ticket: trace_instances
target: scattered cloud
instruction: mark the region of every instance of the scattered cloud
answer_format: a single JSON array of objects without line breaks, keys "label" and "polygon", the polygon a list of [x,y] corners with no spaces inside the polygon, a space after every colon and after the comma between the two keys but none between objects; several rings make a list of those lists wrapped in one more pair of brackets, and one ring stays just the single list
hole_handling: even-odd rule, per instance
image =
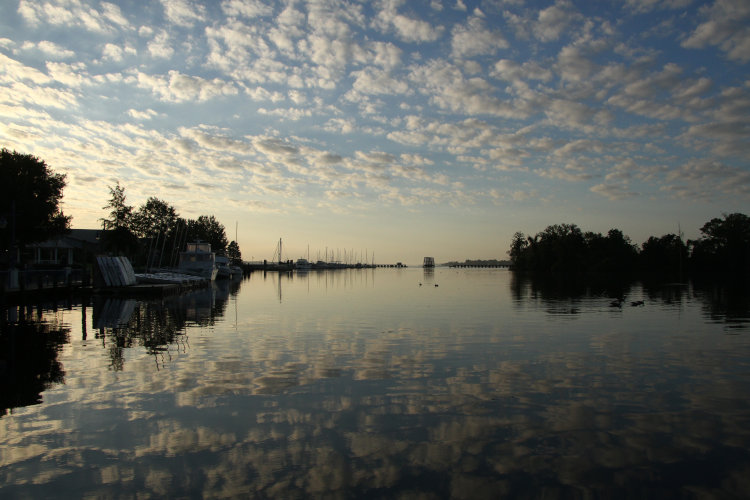
[{"label": "scattered cloud", "polygon": [[524,116],[525,114],[521,107],[517,106],[511,101],[495,96],[491,91],[492,87],[486,80],[477,77],[471,78],[466,78],[458,67],[446,61],[434,60],[422,65],[413,66],[410,76],[410,80],[417,85],[421,93],[430,97],[431,102],[441,108],[452,112],[473,115],[489,114],[511,118]]},{"label": "scattered cloud", "polygon": [[728,59],[746,63],[750,60],[750,28],[748,24],[750,20],[750,5],[742,0],[719,0],[710,5],[706,5],[701,8],[702,21],[682,43],[683,47],[690,49],[702,49],[708,46],[716,46],[725,54]]},{"label": "scattered cloud", "polygon": [[656,10],[667,9],[680,9],[686,7],[691,4],[694,0],[626,0],[627,7],[639,13],[645,13]]},{"label": "scattered cloud", "polygon": [[629,190],[627,184],[609,184],[603,183],[595,185],[590,188],[590,191],[605,197],[612,201],[620,200],[637,196],[637,193]]},{"label": "scattered cloud", "polygon": [[166,59],[170,58],[175,53],[169,42],[169,34],[163,30],[156,34],[152,40],[148,44],[148,51],[152,57]]},{"label": "scattered cloud", "polygon": [[206,80],[200,77],[186,75],[172,69],[166,77],[138,73],[138,87],[150,90],[161,99],[168,102],[204,101],[223,96],[234,95],[238,93],[237,87],[231,83],[220,79]]},{"label": "scattered cloud", "polygon": [[668,172],[666,176],[666,184],[662,186],[662,190],[670,193],[677,198],[710,200],[719,201],[720,197],[730,195],[745,199],[750,193],[750,171],[732,166],[715,160],[702,159],[690,161]]},{"label": "scattered cloud", "polygon": [[[104,171],[177,193],[237,191],[231,206],[262,210],[277,203],[306,214],[313,209],[352,213],[379,205],[408,207],[410,214],[432,205],[480,212],[497,206],[553,198],[556,187],[605,205],[636,197],[646,203],[711,204],[728,197],[748,201],[750,64],[750,6],[739,0],[710,2],[631,0],[619,5],[596,6],[560,0],[538,7],[522,2],[408,2],[404,0],[300,2],[161,0],[139,7],[127,3],[62,0],[18,1],[14,16],[19,22],[0,38],[0,141],[48,158],[87,188],[71,183],[66,200],[72,210],[95,214],[89,193]],[[344,200],[358,203],[350,211]]]},{"label": "scattered cloud", "polygon": [[431,42],[437,40],[445,29],[441,26],[433,26],[430,22],[399,13],[398,10],[402,3],[402,0],[383,0],[378,3],[379,10],[376,17],[375,24],[382,30],[386,32],[395,32],[396,36],[402,41],[415,43],[424,42]]},{"label": "scattered cloud", "polygon": [[65,49],[59,45],[46,40],[42,40],[37,43],[31,42],[25,42],[22,47],[22,49],[27,50],[36,49],[44,53],[46,57],[56,60],[67,59],[73,58],[75,56],[75,52],[71,50]]},{"label": "scattered cloud", "polygon": [[205,7],[201,4],[187,0],[161,0],[166,19],[177,25],[185,27],[191,27],[197,22],[206,21],[206,16]]},{"label": "scattered cloud", "polygon": [[509,47],[508,43],[499,31],[489,29],[484,20],[484,16],[479,9],[476,9],[474,15],[469,18],[465,24],[455,26],[452,31],[452,56],[458,59],[466,57],[473,57],[481,55],[493,55],[501,49],[505,49]]},{"label": "scattered cloud", "polygon": [[562,180],[569,182],[574,182],[587,181],[593,178],[593,175],[584,171],[579,167],[569,165],[563,168],[559,167],[544,168],[536,169],[535,172],[541,177]]},{"label": "scattered cloud", "polygon": [[221,8],[226,15],[231,16],[242,16],[249,19],[270,15],[273,11],[272,7],[257,0],[223,0],[221,3]]},{"label": "scattered cloud", "polygon": [[130,109],[127,112],[128,115],[135,119],[140,120],[148,120],[158,115],[158,113],[151,109],[142,110]]},{"label": "scattered cloud", "polygon": [[46,24],[58,27],[75,28],[81,28],[88,31],[100,34],[112,33],[119,29],[128,26],[127,20],[123,17],[118,7],[111,3],[105,2],[101,4],[101,12],[87,5],[83,2],[63,0],[47,0],[40,1],[20,0],[17,11],[26,22],[34,26]]},{"label": "scattered cloud", "polygon": [[536,38],[543,42],[549,42],[554,41],[560,38],[561,34],[567,31],[573,23],[582,18],[581,14],[576,11],[568,0],[559,0],[554,4],[538,12],[536,20],[532,24],[532,31]]}]

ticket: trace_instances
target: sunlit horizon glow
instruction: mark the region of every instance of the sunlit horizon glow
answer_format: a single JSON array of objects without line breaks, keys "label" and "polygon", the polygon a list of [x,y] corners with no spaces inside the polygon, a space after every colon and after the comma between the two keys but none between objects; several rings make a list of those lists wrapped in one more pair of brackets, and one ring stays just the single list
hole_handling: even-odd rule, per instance
[{"label": "sunlit horizon glow", "polygon": [[37,156],[68,178],[63,207],[75,228],[99,228],[111,187],[119,180],[131,205],[138,206],[152,195],[171,203],[186,219],[214,214],[238,240],[244,259],[270,259],[280,237],[288,258],[321,255],[325,249],[375,255],[376,262],[417,264],[428,254],[438,261],[504,258],[514,231],[534,234],[552,223],[574,223],[587,232],[620,229],[636,243],[680,229],[692,239],[706,220],[750,207],[750,76],[750,3],[740,0],[714,2],[631,0],[626,2],[420,1],[220,1],[165,0],[129,3],[76,0],[21,1],[7,4],[0,25],[0,146]]}]

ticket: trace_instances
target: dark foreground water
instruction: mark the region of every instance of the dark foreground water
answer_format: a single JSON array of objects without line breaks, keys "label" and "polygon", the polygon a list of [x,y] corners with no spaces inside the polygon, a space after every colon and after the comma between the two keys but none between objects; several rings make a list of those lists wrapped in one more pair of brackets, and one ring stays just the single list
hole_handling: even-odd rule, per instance
[{"label": "dark foreground water", "polygon": [[[302,275],[254,274],[245,281],[159,302],[108,299],[4,309],[0,342],[0,498],[518,498],[746,498],[750,488],[750,299],[746,288],[696,284],[680,285],[541,283],[514,278],[509,271],[437,269],[430,273],[412,268],[318,272]],[[625,299],[621,308],[609,305],[620,294]]]}]

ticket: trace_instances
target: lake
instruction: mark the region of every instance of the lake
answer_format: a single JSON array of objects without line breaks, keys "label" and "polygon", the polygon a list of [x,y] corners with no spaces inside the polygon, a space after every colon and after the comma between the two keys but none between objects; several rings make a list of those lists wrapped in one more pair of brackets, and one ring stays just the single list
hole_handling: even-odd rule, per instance
[{"label": "lake", "polygon": [[440,267],[327,271],[289,274],[255,272],[240,282],[218,282],[214,287],[157,301],[96,297],[3,308],[0,345],[0,498],[501,498],[741,498],[750,490],[750,296],[747,285],[614,283],[525,280],[504,269],[457,269]]}]

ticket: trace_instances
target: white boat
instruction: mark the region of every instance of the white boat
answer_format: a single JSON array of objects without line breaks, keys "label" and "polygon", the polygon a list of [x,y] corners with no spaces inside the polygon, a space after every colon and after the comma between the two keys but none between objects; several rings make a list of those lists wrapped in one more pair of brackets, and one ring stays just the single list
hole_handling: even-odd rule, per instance
[{"label": "white boat", "polygon": [[215,259],[217,271],[216,279],[230,279],[232,272],[231,268],[229,264],[229,259],[224,256],[216,256]]},{"label": "white boat", "polygon": [[216,279],[234,279],[241,278],[243,273],[242,268],[236,265],[231,264],[229,258],[222,256],[216,256],[216,260],[217,274]]},{"label": "white boat", "polygon": [[204,281],[204,279],[198,276],[172,272],[163,272],[141,273],[136,273],[135,275],[138,284],[170,284],[193,285]]},{"label": "white boat", "polygon": [[230,265],[231,277],[233,279],[241,279],[243,275],[243,271],[241,267],[236,265]]},{"label": "white boat", "polygon": [[295,266],[296,270],[310,270],[312,267],[312,263],[308,261],[308,260],[304,258],[301,258],[296,261]]},{"label": "white boat", "polygon": [[216,256],[211,250],[211,243],[203,242],[191,242],[187,243],[186,250],[180,253],[179,263],[178,268],[179,272],[201,277],[212,281],[216,279],[218,270],[216,266]]}]

